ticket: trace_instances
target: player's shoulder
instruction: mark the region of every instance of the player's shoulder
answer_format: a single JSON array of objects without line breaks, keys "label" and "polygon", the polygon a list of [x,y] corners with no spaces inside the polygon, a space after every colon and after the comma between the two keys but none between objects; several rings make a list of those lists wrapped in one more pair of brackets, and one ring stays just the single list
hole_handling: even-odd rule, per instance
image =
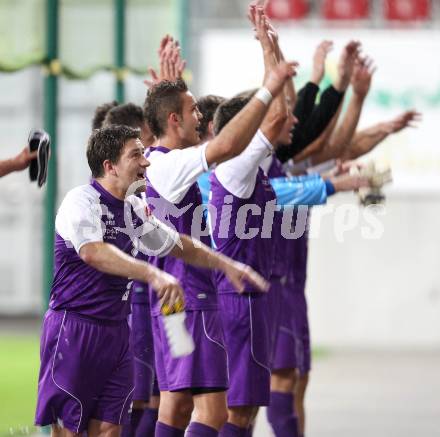
[{"label": "player's shoulder", "polygon": [[182,158],[188,156],[201,154],[202,149],[203,151],[207,144],[207,142],[203,144],[180,148],[171,149],[165,153],[162,151],[154,149],[149,153],[148,158],[151,162],[157,159],[164,160],[174,161],[175,159]]},{"label": "player's shoulder", "polygon": [[94,204],[99,203],[100,193],[90,184],[86,184],[84,185],[78,186],[68,191],[63,200],[61,204],[61,208],[65,205],[78,204]]}]

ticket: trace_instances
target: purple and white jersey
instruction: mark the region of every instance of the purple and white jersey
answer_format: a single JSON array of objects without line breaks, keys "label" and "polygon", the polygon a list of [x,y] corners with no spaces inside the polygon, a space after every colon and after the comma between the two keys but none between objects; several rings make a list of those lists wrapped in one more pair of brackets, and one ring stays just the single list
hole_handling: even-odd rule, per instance
[{"label": "purple and white jersey", "polygon": [[[287,273],[289,269],[288,252],[288,245],[290,244],[290,240],[285,239],[282,235],[281,231],[283,216],[282,211],[278,210],[274,212],[274,223],[272,231],[272,235],[273,241],[276,246],[276,250],[274,252],[274,261],[273,265],[272,276],[280,278],[284,277]],[[281,162],[277,159],[275,155],[271,155],[262,162],[261,166],[268,178],[286,177],[286,174],[283,169]]]},{"label": "purple and white jersey", "polygon": [[129,279],[101,272],[81,260],[79,250],[87,243],[98,242],[110,243],[131,256],[136,256],[140,250],[144,251],[148,250],[160,256],[165,256],[172,250],[179,238],[178,234],[147,213],[146,203],[136,196],[130,196],[124,201],[117,199],[103,188],[98,182],[93,180],[90,184],[75,188],[66,195],[58,211],[55,224],[56,232],[54,255],[54,276],[49,305],[52,310],[67,310],[103,320],[124,320],[130,312],[130,295],[131,283]]},{"label": "purple and white jersey", "polygon": [[[151,164],[147,172],[147,200],[150,207],[158,219],[166,222],[180,233],[190,235],[210,247],[210,239],[207,232],[206,214],[203,207],[201,194],[197,182],[198,177],[208,169],[205,153],[207,142],[205,145],[171,150],[161,146],[150,148],[149,160]],[[189,310],[205,310],[217,308],[217,296],[212,274],[210,270],[185,264],[184,261],[170,257],[159,258],[155,257],[150,259],[151,263],[179,279],[185,294],[185,307]],[[156,296],[151,295],[151,307],[154,315],[158,314],[160,310]]]},{"label": "purple and white jersey", "polygon": [[[272,239],[272,231],[273,221],[270,217],[265,221],[266,212],[274,210],[276,197],[268,179],[260,165],[263,161],[272,151],[272,146],[260,129],[256,134],[247,148],[238,156],[217,166],[210,178],[211,186],[211,194],[209,211],[211,222],[213,240],[218,251],[233,259],[249,265],[267,280],[271,277],[273,264],[274,246]],[[216,272],[217,289],[219,293],[234,293],[235,289],[222,272]],[[248,284],[245,291],[250,292],[258,291]]]}]

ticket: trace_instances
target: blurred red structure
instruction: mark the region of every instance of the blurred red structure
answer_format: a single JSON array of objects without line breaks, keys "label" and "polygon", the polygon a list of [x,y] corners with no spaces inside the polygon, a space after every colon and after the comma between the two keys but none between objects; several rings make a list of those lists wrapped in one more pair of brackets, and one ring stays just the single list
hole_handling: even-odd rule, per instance
[{"label": "blurred red structure", "polygon": [[278,20],[285,20],[298,19],[305,18],[309,11],[309,4],[308,0],[270,0],[268,4],[267,11],[268,16],[273,19]]},{"label": "blurred red structure", "polygon": [[431,12],[431,4],[430,0],[386,0],[384,3],[384,13],[387,20],[411,21],[418,20],[425,20],[430,18]]},{"label": "blurred red structure", "polygon": [[329,20],[350,20],[365,19],[369,18],[370,8],[370,4],[369,0],[323,0],[322,13],[325,18]]}]

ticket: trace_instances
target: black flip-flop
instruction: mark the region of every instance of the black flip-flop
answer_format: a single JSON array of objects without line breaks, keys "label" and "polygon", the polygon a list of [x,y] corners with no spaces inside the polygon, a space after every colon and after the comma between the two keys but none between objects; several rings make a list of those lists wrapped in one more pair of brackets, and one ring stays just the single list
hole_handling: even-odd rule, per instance
[{"label": "black flip-flop", "polygon": [[42,187],[46,181],[48,162],[50,155],[50,136],[43,130],[35,129],[30,132],[28,143],[30,151],[38,150],[37,158],[33,159],[30,163],[29,170],[30,181],[38,181],[38,186]]}]

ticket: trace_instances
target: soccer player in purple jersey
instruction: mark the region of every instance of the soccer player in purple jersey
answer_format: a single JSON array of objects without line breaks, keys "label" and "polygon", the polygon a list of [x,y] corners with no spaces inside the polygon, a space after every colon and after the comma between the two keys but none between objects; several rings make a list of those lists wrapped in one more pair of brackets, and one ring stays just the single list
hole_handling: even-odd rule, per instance
[{"label": "soccer player in purple jersey", "polygon": [[41,361],[35,424],[43,426],[52,424],[52,436],[74,436],[86,431],[91,437],[100,435],[119,436],[122,424],[127,420],[133,389],[132,355],[129,349],[127,318],[130,310],[130,279],[150,284],[156,292],[162,303],[172,307],[183,300],[183,291],[178,281],[172,276],[147,263],[134,258],[140,250],[148,255],[163,256],[170,254],[197,266],[225,271],[238,288],[242,287],[245,279],[261,285],[264,281],[251,269],[220,256],[204,245],[174,231],[155,219],[149,212],[145,203],[137,196],[127,195],[133,186],[145,188],[145,171],[149,164],[144,155],[144,148],[140,140],[140,131],[122,125],[93,131],[89,140],[87,157],[93,178],[92,183],[72,189],[63,200],[56,217],[55,269],[48,311],[44,318],[41,340]]},{"label": "soccer player in purple jersey", "polygon": [[[192,234],[194,222],[198,238],[207,244],[211,243],[206,231],[206,221],[197,179],[204,172],[214,164],[220,164],[240,154],[249,143],[267,112],[269,100],[282,91],[284,83],[294,74],[293,64],[283,63],[268,71],[260,95],[255,98],[235,117],[218,137],[200,146],[194,147],[201,142],[199,132],[201,117],[196,101],[181,78],[175,81],[160,80],[150,88],[145,104],[145,113],[157,142],[150,150],[149,158],[151,165],[148,173],[147,196],[152,209],[157,216],[171,222],[176,229],[183,233]],[[156,366],[161,394],[156,436],[182,435],[189,422],[194,405],[193,419],[187,431],[188,436],[215,436],[225,421],[227,413],[225,392],[228,386],[228,374],[226,352],[223,342],[221,322],[218,315],[216,290],[210,273],[204,269],[187,268],[182,263],[166,258],[153,260],[156,265],[179,278],[184,287],[187,312],[187,324],[195,339],[195,350],[190,356],[172,360],[168,346],[163,340],[163,328],[157,305],[153,306],[153,329],[155,341]]]},{"label": "soccer player in purple jersey", "polygon": [[[266,205],[275,201],[275,195],[265,175],[259,166],[273,149],[273,145],[286,122],[292,129],[295,119],[288,113],[284,91],[275,98],[268,113],[250,144],[241,155],[217,166],[211,177],[211,193],[210,206],[214,206],[217,212],[215,217],[210,210],[213,239],[218,251],[241,261],[245,260],[269,281],[271,274],[274,248],[270,238],[263,238],[257,230],[261,230],[264,220],[263,215]],[[219,296],[220,312],[223,321],[230,373],[230,387],[228,393],[228,420],[221,432],[221,436],[246,436],[248,427],[259,406],[268,405],[270,390],[270,333],[268,307],[269,303],[268,296],[256,293],[255,288],[249,285],[244,295],[233,294],[231,284],[222,274],[217,274],[216,279]],[[256,33],[263,50],[266,73],[277,64],[273,45],[270,39],[268,22],[261,8],[251,8],[256,29]],[[230,110],[235,112],[234,103],[241,104],[241,98],[232,99]],[[213,120],[216,125],[217,118],[218,110]]]},{"label": "soccer player in purple jersey", "polygon": [[[292,435],[297,432],[291,391],[295,383],[296,365],[295,345],[296,341],[294,323],[292,319],[293,300],[289,279],[287,274],[292,268],[293,261],[297,258],[301,259],[301,254],[294,251],[294,241],[286,240],[282,234],[280,217],[276,217],[272,230],[272,242],[276,247],[273,259],[273,266],[270,279],[271,287],[267,309],[271,312],[269,318],[270,344],[270,356],[274,355],[270,361],[272,370],[270,406],[268,408],[269,420],[277,436]],[[316,175],[287,179],[280,163],[272,154],[261,162],[260,166],[270,178],[285,179],[283,192],[290,190],[292,194],[286,194],[287,207],[291,208],[296,205],[313,205],[325,203],[328,196],[341,191],[351,191],[362,186],[369,186],[366,178],[348,174],[332,175],[326,180]],[[214,131],[220,130],[227,122],[246,102],[249,97],[236,97],[220,105],[214,117]],[[283,144],[290,135],[290,125],[287,121],[275,144]],[[283,199],[277,199],[277,204],[284,207]],[[283,216],[276,211],[274,216]],[[274,191],[280,188],[279,183]],[[305,219],[302,224],[305,230]],[[288,334],[284,335],[288,329]]]},{"label": "soccer player in purple jersey", "polygon": [[[123,426],[122,437],[131,437],[135,436],[144,437],[154,436],[156,422],[158,417],[159,399],[159,392],[155,375],[154,353],[148,285],[138,281],[132,281],[132,293],[130,327],[131,342],[134,358],[134,384],[133,401],[129,424]],[[149,128],[142,108],[132,103],[125,103],[112,108],[104,115],[103,126],[124,125],[141,130],[141,141],[146,149],[154,142],[154,137]]]},{"label": "soccer player in purple jersey", "polygon": [[[420,114],[415,111],[409,111],[388,122],[383,122],[355,133],[365,97],[368,93],[374,71],[373,64],[369,58],[363,58],[355,65],[351,78],[353,92],[348,109],[340,126],[335,130],[340,109],[336,114],[331,122],[317,140],[306,149],[310,148],[309,158],[305,161],[299,162],[298,166],[301,172],[306,170],[314,164],[322,163],[327,160],[342,159],[340,160],[355,159],[368,152],[392,133],[397,132],[413,123],[420,120]],[[291,302],[294,315],[293,319],[297,345],[294,358],[297,364],[298,377],[293,376],[292,380],[294,384],[295,412],[298,417],[299,433],[304,436],[305,426],[305,415],[304,400],[309,378],[311,363],[311,349],[305,290],[307,263],[307,233],[299,239],[292,242],[293,268],[288,278],[287,286],[291,289]],[[322,74],[315,80],[318,85],[323,75],[323,67]],[[323,163],[328,167],[333,162]]]}]

